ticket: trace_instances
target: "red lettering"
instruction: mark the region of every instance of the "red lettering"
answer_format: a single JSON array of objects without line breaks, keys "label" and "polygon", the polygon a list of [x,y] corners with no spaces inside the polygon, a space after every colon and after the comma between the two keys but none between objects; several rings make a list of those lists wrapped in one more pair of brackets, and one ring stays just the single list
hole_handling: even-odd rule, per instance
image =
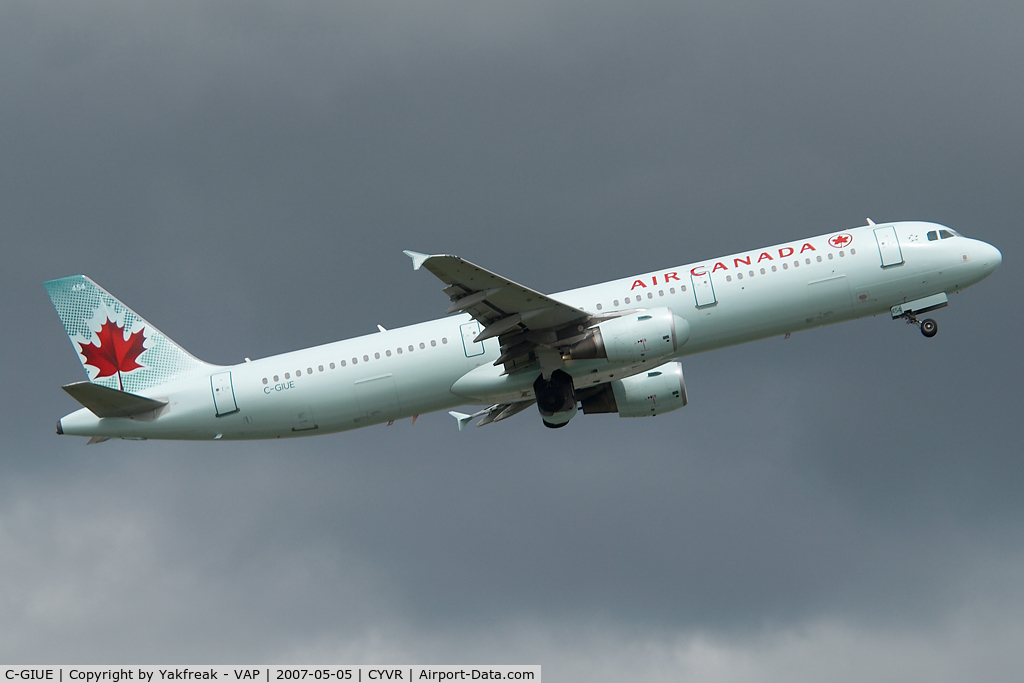
[{"label": "red lettering", "polygon": [[748,266],[751,265],[751,258],[749,255],[744,259],[738,258],[734,258],[734,267],[740,267],[741,262],[742,263]]},{"label": "red lettering", "polygon": [[758,263],[759,263],[764,260],[768,260],[770,261],[774,259],[766,252],[762,252],[759,257],[758,259]]},{"label": "red lettering", "polygon": [[712,270],[712,274],[713,273],[721,269],[722,270],[727,270],[727,267],[721,262],[717,262],[714,266]]},{"label": "red lettering", "polygon": [[815,251],[815,247],[809,243],[804,243],[802,247],[800,252],[801,254],[808,250]]},{"label": "red lettering", "polygon": [[631,288],[631,291],[637,287],[646,288],[646,284],[643,281],[639,280],[635,280]]},{"label": "red lettering", "polygon": [[667,284],[670,280],[674,280],[679,281],[680,279],[677,274],[677,272],[673,272],[664,274],[664,279]]},{"label": "red lettering", "polygon": [[785,258],[792,255],[795,250],[791,247],[785,247],[779,249],[779,254],[780,258]]},{"label": "red lettering", "polygon": [[[691,269],[691,275],[699,277],[707,274],[706,270],[703,270],[704,266],[698,266]],[[699,268],[703,272],[697,272]]]}]

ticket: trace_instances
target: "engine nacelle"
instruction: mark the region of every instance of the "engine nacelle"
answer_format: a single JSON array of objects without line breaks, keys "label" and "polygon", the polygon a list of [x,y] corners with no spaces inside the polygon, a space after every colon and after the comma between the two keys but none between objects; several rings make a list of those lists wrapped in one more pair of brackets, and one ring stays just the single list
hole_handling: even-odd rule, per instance
[{"label": "engine nacelle", "polygon": [[612,363],[632,363],[670,356],[684,344],[689,336],[689,325],[686,320],[676,315],[667,307],[659,307],[633,313],[601,323],[593,330],[593,334],[571,348],[569,354],[572,359],[606,358]]},{"label": "engine nacelle", "polygon": [[551,375],[550,379],[546,380],[540,375],[534,383],[534,390],[538,409],[545,425],[550,428],[559,428],[568,423],[577,413],[577,401],[571,375],[561,370],[555,370]]},{"label": "engine nacelle", "polygon": [[615,380],[605,385],[601,391],[583,400],[582,407],[584,414],[617,412],[622,417],[632,417],[653,416],[679,409],[687,404],[687,395],[681,362],[673,361],[637,375],[619,380]]}]

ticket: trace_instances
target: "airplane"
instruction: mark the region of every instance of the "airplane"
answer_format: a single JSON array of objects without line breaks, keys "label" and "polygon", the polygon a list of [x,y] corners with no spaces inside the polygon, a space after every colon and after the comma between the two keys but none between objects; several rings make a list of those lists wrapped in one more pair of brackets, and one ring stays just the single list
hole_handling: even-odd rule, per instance
[{"label": "airplane", "polygon": [[477,417],[479,426],[500,422],[536,404],[544,426],[562,428],[577,414],[617,413],[621,417],[655,416],[682,408],[688,400],[680,357],[885,312],[918,327],[926,338],[937,334],[937,322],[917,316],[948,305],[948,297],[994,273],[1002,258],[999,249],[939,224],[922,222],[873,223],[869,225],[654,271],[547,296],[452,255],[430,255],[406,250],[415,270],[426,269],[440,280],[451,303],[444,318],[345,340],[229,366],[200,361],[84,275],[52,280],[44,284],[89,379],[62,387],[84,407],[59,419],[56,433],[91,437],[89,443],[120,439],[230,440],[284,438],[345,431],[467,405],[487,406],[471,414],[450,410],[460,430]]}]

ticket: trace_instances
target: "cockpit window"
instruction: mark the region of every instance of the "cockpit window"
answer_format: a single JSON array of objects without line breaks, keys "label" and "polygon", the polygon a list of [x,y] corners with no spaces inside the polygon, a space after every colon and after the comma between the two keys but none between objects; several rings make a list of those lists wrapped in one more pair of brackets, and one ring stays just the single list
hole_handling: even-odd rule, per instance
[{"label": "cockpit window", "polygon": [[927,233],[927,239],[930,241],[934,241],[939,239],[937,231],[931,231]]},{"label": "cockpit window", "polygon": [[955,236],[952,230],[944,229],[939,231],[942,239],[946,239],[951,238]]}]

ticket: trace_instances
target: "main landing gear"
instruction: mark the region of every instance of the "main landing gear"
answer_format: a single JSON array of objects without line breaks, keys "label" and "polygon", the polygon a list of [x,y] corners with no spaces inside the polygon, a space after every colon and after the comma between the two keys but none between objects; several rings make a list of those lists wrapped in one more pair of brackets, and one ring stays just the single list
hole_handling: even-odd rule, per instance
[{"label": "main landing gear", "polygon": [[913,312],[908,311],[902,315],[908,324],[916,325],[920,328],[922,335],[928,338],[934,337],[937,333],[938,326],[936,320],[928,318],[922,321],[917,318]]}]

